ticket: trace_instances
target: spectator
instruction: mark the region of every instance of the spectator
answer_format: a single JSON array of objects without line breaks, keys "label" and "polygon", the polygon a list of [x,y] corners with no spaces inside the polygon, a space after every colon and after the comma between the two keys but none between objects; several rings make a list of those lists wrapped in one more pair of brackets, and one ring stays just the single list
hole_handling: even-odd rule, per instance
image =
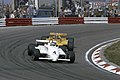
[{"label": "spectator", "polygon": [[75,5],[71,5],[72,16],[75,16],[76,9]]},{"label": "spectator", "polygon": [[91,17],[94,17],[94,9],[92,9],[91,13]]},{"label": "spectator", "polygon": [[37,11],[35,7],[34,6],[33,13],[33,17],[37,17]]},{"label": "spectator", "polygon": [[20,18],[20,13],[17,9],[15,16],[15,18]]},{"label": "spectator", "polygon": [[8,9],[5,14],[6,18],[10,18],[10,11]]},{"label": "spectator", "polygon": [[19,18],[23,18],[22,11],[20,11],[19,14]]},{"label": "spectator", "polygon": [[118,9],[115,9],[114,12],[115,13],[115,17],[118,17]]},{"label": "spectator", "polygon": [[66,7],[64,11],[65,15],[65,17],[67,17],[71,15],[72,15],[72,11],[68,8]]},{"label": "spectator", "polygon": [[71,1],[70,0],[66,0],[66,7],[69,7],[70,9],[71,3],[70,5]]},{"label": "spectator", "polygon": [[10,18],[15,18],[15,15],[13,11],[12,11],[10,15]]},{"label": "spectator", "polygon": [[65,17],[64,9],[65,8],[61,7],[61,11],[60,12],[59,17]]},{"label": "spectator", "polygon": [[26,18],[27,17],[27,13],[24,9],[22,13],[23,18]]}]

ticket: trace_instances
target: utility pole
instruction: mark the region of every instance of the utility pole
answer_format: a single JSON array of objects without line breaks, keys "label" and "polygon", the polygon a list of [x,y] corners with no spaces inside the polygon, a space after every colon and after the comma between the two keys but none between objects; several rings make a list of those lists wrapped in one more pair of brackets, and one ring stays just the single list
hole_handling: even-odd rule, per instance
[{"label": "utility pole", "polygon": [[38,0],[34,0],[34,5],[38,11],[39,7],[38,8],[39,1]]},{"label": "utility pole", "polygon": [[1,8],[2,11],[2,18],[4,15],[4,0],[2,0],[2,7],[1,5],[2,9]]},{"label": "utility pole", "polygon": [[120,16],[120,0],[118,2],[118,9],[119,11],[118,10]]},{"label": "utility pole", "polygon": [[83,6],[84,0],[81,0],[81,10],[82,18],[84,15],[84,7]]},{"label": "utility pole", "polygon": [[105,0],[104,3],[105,3],[104,6],[104,17],[108,16],[107,15],[106,7],[107,5],[107,1]]},{"label": "utility pole", "polygon": [[54,0],[55,12],[55,17],[57,17],[58,13],[57,15],[58,11],[58,0]]},{"label": "utility pole", "polygon": [[59,3],[58,8],[58,12],[62,11],[61,10],[62,4],[62,0],[58,0],[58,5]]},{"label": "utility pole", "polygon": [[83,0],[81,0],[81,9],[83,6]]}]

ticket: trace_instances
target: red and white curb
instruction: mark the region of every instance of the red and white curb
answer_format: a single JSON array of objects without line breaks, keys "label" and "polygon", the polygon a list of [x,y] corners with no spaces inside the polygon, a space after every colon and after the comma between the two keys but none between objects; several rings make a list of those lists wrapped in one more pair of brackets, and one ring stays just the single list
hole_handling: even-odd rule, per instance
[{"label": "red and white curb", "polygon": [[[106,70],[108,71],[115,74],[120,75],[120,67],[119,66],[115,66],[110,64],[109,62],[106,61],[104,61],[104,59],[102,58],[101,52],[102,52],[103,48],[107,47],[108,45],[112,44],[113,42],[118,41],[120,40],[120,38],[112,39],[113,40],[106,41],[96,45],[91,48],[86,52],[85,58],[86,60],[89,64],[93,65],[96,68],[100,70],[104,69],[103,70]],[[92,50],[96,48],[96,47],[97,49],[92,53],[92,56],[91,56],[92,62],[89,59],[88,56]],[[103,46],[101,46],[102,44]],[[101,47],[99,47],[100,45]],[[97,48],[98,46],[99,48]],[[104,45],[104,44],[106,44]],[[92,63],[92,62],[94,62]],[[95,66],[95,65],[97,65]],[[103,68],[101,69],[101,68]],[[97,66],[97,67],[96,66]],[[98,67],[99,67],[99,68]]]},{"label": "red and white curb", "polygon": [[102,57],[101,54],[100,54],[103,48],[109,45],[108,43],[107,45],[105,45],[99,48],[93,52],[92,56],[92,60],[94,64],[103,69],[116,74],[120,75],[120,68],[112,65],[107,62],[104,61],[101,57]]}]

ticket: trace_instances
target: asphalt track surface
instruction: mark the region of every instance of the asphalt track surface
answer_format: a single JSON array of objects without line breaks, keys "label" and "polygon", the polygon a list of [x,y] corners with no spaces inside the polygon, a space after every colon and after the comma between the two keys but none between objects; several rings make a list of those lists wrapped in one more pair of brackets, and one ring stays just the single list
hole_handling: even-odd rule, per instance
[{"label": "asphalt track surface", "polygon": [[[0,28],[0,80],[120,80],[120,76],[110,73],[109,72],[97,69],[88,63],[85,59],[85,53],[92,47],[101,42],[120,37],[120,26],[119,24],[115,25],[109,24],[84,24],[82,25],[52,25],[48,26],[42,25],[44,26],[26,27],[22,27],[4,28]],[[71,64],[65,62],[55,63],[44,61],[32,61],[30,57],[27,54],[27,47],[29,43],[34,43],[36,39],[40,38],[40,36],[49,34],[49,32],[63,32],[68,33],[69,36],[75,38],[75,52],[76,58],[75,63]]]}]

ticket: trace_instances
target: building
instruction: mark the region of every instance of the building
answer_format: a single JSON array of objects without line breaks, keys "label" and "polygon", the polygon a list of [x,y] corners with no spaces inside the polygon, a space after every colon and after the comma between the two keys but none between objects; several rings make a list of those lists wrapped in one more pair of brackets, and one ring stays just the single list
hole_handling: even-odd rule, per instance
[{"label": "building", "polygon": [[3,13],[2,14],[3,10],[3,1],[1,0],[0,3],[0,19],[2,17]]}]

